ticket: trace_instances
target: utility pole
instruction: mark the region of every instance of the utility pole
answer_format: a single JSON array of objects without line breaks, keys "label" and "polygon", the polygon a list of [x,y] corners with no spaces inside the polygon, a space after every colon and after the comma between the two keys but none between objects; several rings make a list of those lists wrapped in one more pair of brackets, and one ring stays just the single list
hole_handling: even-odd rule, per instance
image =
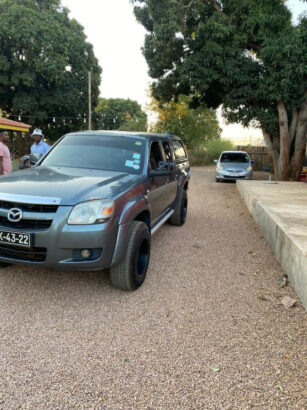
[{"label": "utility pole", "polygon": [[88,74],[88,98],[89,96],[88,107],[89,112],[88,121],[88,129],[91,130],[92,128],[92,111],[91,94],[91,71],[89,71]]}]

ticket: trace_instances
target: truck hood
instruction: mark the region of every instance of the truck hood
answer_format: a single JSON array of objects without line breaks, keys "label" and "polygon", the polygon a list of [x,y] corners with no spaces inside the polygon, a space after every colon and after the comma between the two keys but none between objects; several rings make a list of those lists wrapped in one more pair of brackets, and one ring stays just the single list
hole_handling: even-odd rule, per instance
[{"label": "truck hood", "polygon": [[41,166],[24,170],[0,177],[0,200],[10,197],[13,202],[14,195],[19,196],[28,196],[53,199],[60,205],[75,205],[76,203],[96,198],[110,198],[114,199],[132,186],[142,177],[137,175],[112,171],[57,167],[46,167]]}]

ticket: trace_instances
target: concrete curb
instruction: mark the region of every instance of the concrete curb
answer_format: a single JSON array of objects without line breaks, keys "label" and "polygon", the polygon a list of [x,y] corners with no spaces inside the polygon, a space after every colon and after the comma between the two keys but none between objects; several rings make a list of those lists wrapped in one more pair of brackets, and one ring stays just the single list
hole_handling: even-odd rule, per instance
[{"label": "concrete curb", "polygon": [[[307,189],[304,184],[296,183],[285,183],[271,184],[261,181],[237,181],[237,188],[247,207],[274,253],[282,268],[288,276],[289,280],[296,292],[306,310],[307,310],[307,207]],[[304,198],[306,199],[304,207]]]}]

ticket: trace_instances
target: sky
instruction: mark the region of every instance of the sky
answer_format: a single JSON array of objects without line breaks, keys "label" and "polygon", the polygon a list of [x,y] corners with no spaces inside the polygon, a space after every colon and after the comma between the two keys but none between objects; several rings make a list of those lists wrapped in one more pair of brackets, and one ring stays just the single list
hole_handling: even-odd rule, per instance
[{"label": "sky", "polygon": [[70,16],[73,17],[83,25],[89,42],[94,45],[94,51],[103,70],[101,88],[101,96],[108,98],[129,98],[137,101],[144,106],[147,100],[146,93],[150,83],[150,79],[147,74],[148,68],[141,51],[144,42],[145,30],[136,20],[133,13],[133,8],[129,0],[62,0],[62,4],[71,10]]},{"label": "sky", "polygon": [[[107,98],[128,98],[138,101],[145,108],[148,98],[148,91],[151,80],[148,75],[148,68],[141,51],[144,42],[145,30],[136,20],[133,14],[133,7],[129,0],[62,0],[62,4],[70,9],[70,15],[83,25],[88,41],[93,44],[95,54],[103,70],[101,87],[100,88],[101,96]],[[219,115],[224,137],[231,137],[240,134],[243,140],[253,138],[262,138],[257,130],[244,130],[239,126],[226,126]],[[288,0],[287,5],[291,9],[295,19],[307,8],[301,0]]]}]

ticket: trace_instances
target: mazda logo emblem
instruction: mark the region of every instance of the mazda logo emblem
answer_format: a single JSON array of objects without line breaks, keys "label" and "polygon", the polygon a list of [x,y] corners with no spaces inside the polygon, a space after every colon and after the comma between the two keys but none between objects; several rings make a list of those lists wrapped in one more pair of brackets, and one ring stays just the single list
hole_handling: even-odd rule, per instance
[{"label": "mazda logo emblem", "polygon": [[17,208],[13,208],[9,210],[8,215],[7,217],[10,222],[15,222],[15,223],[19,222],[22,218],[22,210]]}]

